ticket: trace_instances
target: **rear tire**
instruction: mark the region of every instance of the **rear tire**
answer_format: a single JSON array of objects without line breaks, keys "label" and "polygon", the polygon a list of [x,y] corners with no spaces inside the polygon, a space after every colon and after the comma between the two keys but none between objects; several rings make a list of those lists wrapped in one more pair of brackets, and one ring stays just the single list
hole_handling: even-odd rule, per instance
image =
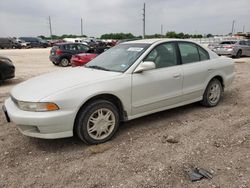
[{"label": "rear tire", "polygon": [[66,67],[69,66],[69,59],[65,58],[62,58],[60,62],[60,64],[62,67]]},{"label": "rear tire", "polygon": [[238,52],[237,52],[235,57],[238,58],[240,58],[242,55],[242,50],[238,50]]},{"label": "rear tire", "polygon": [[207,86],[207,87],[203,95],[203,101],[202,99],[201,104],[207,107],[212,107],[216,106],[219,102],[221,98],[222,92],[222,85],[220,81],[217,79],[215,78],[211,80]]},{"label": "rear tire", "polygon": [[2,84],[4,80],[3,81],[2,77],[0,73],[0,85],[2,85]]},{"label": "rear tire", "polygon": [[116,106],[112,103],[108,101],[104,100],[96,100],[80,110],[77,116],[75,123],[75,130],[79,138],[83,141],[88,144],[99,144],[105,142],[109,140],[113,137],[117,130],[118,129],[120,120],[118,110]]}]

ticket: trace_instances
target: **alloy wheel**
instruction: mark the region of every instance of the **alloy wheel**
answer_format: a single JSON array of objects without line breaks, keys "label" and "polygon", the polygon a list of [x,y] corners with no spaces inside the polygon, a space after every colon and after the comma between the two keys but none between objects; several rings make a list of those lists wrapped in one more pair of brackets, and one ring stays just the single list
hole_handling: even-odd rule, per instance
[{"label": "alloy wheel", "polygon": [[106,108],[101,108],[92,113],[89,118],[87,124],[87,129],[89,136],[93,139],[97,140],[101,140],[107,138],[113,131],[115,127],[116,121],[114,113],[110,110]]},{"label": "alloy wheel", "polygon": [[215,104],[219,101],[221,93],[221,88],[218,83],[213,83],[210,88],[209,90],[208,97],[209,101],[211,104]]}]

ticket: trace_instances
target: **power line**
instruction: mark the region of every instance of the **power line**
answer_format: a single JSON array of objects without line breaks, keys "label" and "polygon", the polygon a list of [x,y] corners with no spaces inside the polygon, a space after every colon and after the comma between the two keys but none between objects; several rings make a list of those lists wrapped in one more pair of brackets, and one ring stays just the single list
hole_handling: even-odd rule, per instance
[{"label": "power line", "polygon": [[232,25],[232,29],[231,34],[233,37],[235,23],[235,20],[233,20]]},{"label": "power line", "polygon": [[161,23],[161,38],[163,38],[163,25]]},{"label": "power line", "polygon": [[50,31],[51,41],[52,39],[52,30],[51,17],[49,15],[49,25]]},{"label": "power line", "polygon": [[143,38],[145,38],[145,8],[146,6],[144,2],[143,11]]},{"label": "power line", "polygon": [[83,21],[81,17],[81,36],[83,36]]}]

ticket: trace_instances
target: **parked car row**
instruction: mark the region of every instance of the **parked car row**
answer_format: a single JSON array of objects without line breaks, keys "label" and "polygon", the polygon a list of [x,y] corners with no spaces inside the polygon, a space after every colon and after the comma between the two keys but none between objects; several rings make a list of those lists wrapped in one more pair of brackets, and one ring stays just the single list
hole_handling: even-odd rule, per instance
[{"label": "parked car row", "polygon": [[21,37],[19,38],[0,38],[0,49],[9,48],[15,49],[16,48],[20,49],[21,48],[38,48],[36,47],[45,48],[50,46],[50,44],[46,41],[36,37]]},{"label": "parked car row", "polygon": [[14,48],[12,49],[18,48],[18,49],[22,48],[22,45],[17,41],[13,38],[0,38],[0,49],[9,48]]},{"label": "parked car row", "polygon": [[90,61],[98,55],[108,49],[109,47],[101,45],[93,47],[84,44],[78,43],[57,43],[51,49],[49,58],[51,62],[55,65],[59,65],[63,67],[70,66],[68,65],[77,66],[81,66],[89,62]]},{"label": "parked car row", "polygon": [[20,37],[19,39],[27,43],[28,43],[31,48],[38,48],[36,47],[42,48],[46,48],[50,46],[50,44],[46,41],[40,38],[36,37]]},{"label": "parked car row", "polygon": [[209,44],[208,47],[213,51],[219,55],[225,55],[233,57],[239,58],[243,56],[250,56],[250,41],[248,40],[234,40],[230,41],[223,41],[219,43]]}]

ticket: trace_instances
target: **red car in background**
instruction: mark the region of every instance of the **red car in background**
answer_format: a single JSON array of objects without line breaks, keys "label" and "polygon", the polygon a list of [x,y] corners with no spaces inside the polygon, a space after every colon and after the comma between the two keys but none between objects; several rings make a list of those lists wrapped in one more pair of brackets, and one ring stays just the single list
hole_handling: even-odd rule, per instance
[{"label": "red car in background", "polygon": [[81,54],[77,54],[72,56],[71,61],[71,66],[73,67],[78,66],[82,66],[87,63],[93,59],[100,54],[90,53],[83,53]]},{"label": "red car in background", "polygon": [[78,66],[82,66],[84,65],[93,59],[97,56],[102,53],[108,49],[110,48],[102,44],[100,44],[100,45],[94,49],[93,53],[84,53],[73,55],[71,59],[71,66],[73,67]]}]

